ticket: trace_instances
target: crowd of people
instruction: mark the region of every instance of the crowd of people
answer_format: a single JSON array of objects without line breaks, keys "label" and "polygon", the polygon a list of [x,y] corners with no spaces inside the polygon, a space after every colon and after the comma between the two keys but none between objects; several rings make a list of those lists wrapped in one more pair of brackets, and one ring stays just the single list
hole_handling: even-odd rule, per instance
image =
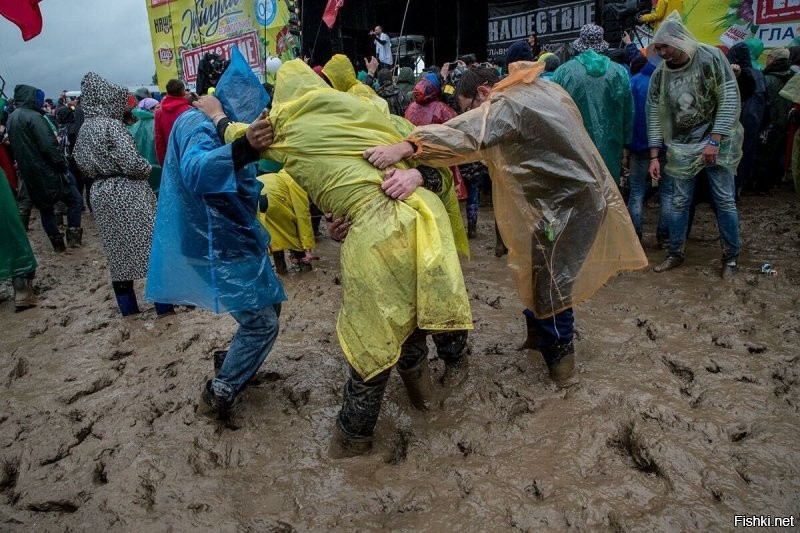
[{"label": "crowd of people", "polygon": [[[737,44],[727,51],[696,41],[676,13],[659,18],[657,32],[644,50],[625,35],[623,49],[611,49],[600,25],[584,25],[568,59],[547,51],[534,36],[509,46],[504,66],[456,61],[415,74],[410,67],[394,69],[388,37],[378,25],[372,31],[376,54],[360,73],[349,58],[341,54],[316,67],[295,59],[280,66],[274,86],[261,85],[236,50],[229,63],[206,56],[195,96],[178,80],[169,80],[163,99],[143,89],[133,92],[90,71],[82,78],[80,99],[46,103],[41,89],[17,85],[13,102],[3,102],[0,203],[6,223],[1,232],[0,279],[12,279],[18,311],[34,306],[36,261],[26,234],[33,206],[56,254],[82,245],[81,217],[89,209],[109,265],[111,285],[122,317],[141,312],[133,282],[146,279],[145,296],[160,317],[174,312],[178,305],[230,314],[240,324],[228,350],[214,353],[214,377],[202,385],[202,405],[212,416],[226,417],[278,337],[281,303],[287,299],[278,275],[287,275],[286,252],[295,270],[310,272],[321,215],[327,220],[329,237],[341,242],[342,304],[335,330],[350,368],[330,450],[334,458],[368,452],[391,371],[396,367],[415,409],[429,410],[432,395],[426,338],[430,335],[445,366],[444,386],[456,387],[468,377],[467,341],[474,324],[458,255],[469,256],[469,241],[477,236],[479,194],[491,180],[497,257],[506,254],[528,327],[523,347],[540,351],[554,383],[568,383],[575,369],[574,306],[587,299],[616,273],[645,268],[643,215],[645,200],[657,184],[659,209],[655,243],[668,254],[653,270],[660,273],[683,264],[694,209],[704,183],[720,229],[722,278],[735,276],[740,248],[738,205],[744,192],[766,192],[798,177],[797,125],[800,107],[800,47],[770,49],[763,68],[752,59],[753,42]],[[466,200],[466,227],[458,200]]]}]

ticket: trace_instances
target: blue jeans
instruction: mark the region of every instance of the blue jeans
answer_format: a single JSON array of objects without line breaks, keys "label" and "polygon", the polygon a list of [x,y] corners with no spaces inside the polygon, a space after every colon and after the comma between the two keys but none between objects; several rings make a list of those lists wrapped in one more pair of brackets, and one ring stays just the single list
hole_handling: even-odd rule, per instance
[{"label": "blue jeans", "polygon": [[558,344],[565,344],[573,341],[574,333],[574,315],[572,307],[565,310],[550,317],[542,319],[536,318],[533,312],[529,309],[525,309],[523,313],[528,319],[532,319],[538,331],[539,337],[539,349],[547,362],[549,349]]},{"label": "blue jeans", "polygon": [[223,364],[211,385],[213,390],[216,395],[227,400],[233,400],[255,374],[271,350],[279,330],[279,318],[281,307],[279,303],[257,310],[233,312],[232,316],[239,324],[239,328],[231,344]]},{"label": "blue jeans", "polygon": [[[632,152],[630,156],[630,174],[629,178],[630,194],[627,207],[637,234],[641,241],[643,232],[643,206],[650,181],[649,172],[650,157],[648,152]],[[662,176],[658,186],[659,198],[659,215],[657,229],[657,238],[659,242],[669,240],[669,227],[670,213],[672,206],[673,187],[672,178],[662,172]],[[663,156],[660,160],[663,168],[664,162]]]},{"label": "blue jeans", "polygon": [[[717,220],[720,232],[723,260],[735,259],[739,255],[740,247],[739,225],[738,214],[735,199],[736,190],[734,174],[722,166],[715,165],[706,167],[712,199],[716,208]],[[690,213],[695,186],[696,175],[688,178],[682,177],[675,177],[673,181],[674,189],[672,210],[670,220],[670,245],[669,254],[673,256],[684,257],[683,249],[687,233]]]},{"label": "blue jeans", "polygon": [[477,180],[465,180],[465,184],[467,189],[466,210],[468,224],[473,225],[477,225],[480,187],[481,183]]}]

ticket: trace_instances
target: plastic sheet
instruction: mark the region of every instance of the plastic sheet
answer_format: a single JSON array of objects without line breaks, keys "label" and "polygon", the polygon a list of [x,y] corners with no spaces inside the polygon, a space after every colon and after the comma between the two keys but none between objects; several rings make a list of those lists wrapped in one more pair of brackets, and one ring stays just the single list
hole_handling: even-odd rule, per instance
[{"label": "plastic sheet", "polygon": [[549,316],[588,298],[612,276],[621,271],[642,268],[648,265],[624,203],[602,159],[581,124],[580,113],[565,91],[557,85],[537,79],[544,68],[542,64],[519,62],[512,65],[511,75],[496,85],[486,103],[443,124],[416,128],[408,138],[418,146],[417,160],[436,165],[451,165],[483,160],[492,176],[494,210],[500,232],[509,250],[509,263],[521,300],[540,317]]},{"label": "plastic sheet", "polygon": [[[684,179],[696,176],[705,165],[702,153],[712,133],[723,134],[717,163],[735,174],[742,155],[743,128],[739,121],[740,98],[735,76],[726,58],[719,49],[699,43],[683,24],[676,13],[672,13],[660,26],[647,50],[647,58],[657,58],[654,45],[660,43],[675,47],[687,54],[691,60],[685,65],[676,69],[669,68],[662,60],[651,78],[648,100],[648,120],[651,130],[659,125],[663,142],[667,147],[667,162],[664,171],[677,179]],[[654,140],[651,135],[650,143],[653,147]]]},{"label": "plastic sheet", "polygon": [[287,171],[323,211],[349,216],[353,224],[341,250],[343,302],[337,325],[337,334],[346,357],[360,375],[367,380],[395,364],[399,357],[401,344],[416,327],[433,331],[472,329],[472,317],[448,215],[441,201],[433,193],[420,188],[403,202],[390,199],[380,188],[384,175],[361,156],[364,150],[377,144],[394,144],[402,139],[390,119],[367,99],[330,89],[309,67],[298,59],[284,64],[278,73],[271,117],[275,130],[275,142],[267,153],[270,158],[283,162]]},{"label": "plastic sheet", "polygon": [[11,278],[35,271],[37,264],[24,228],[22,224],[12,192],[4,171],[0,168],[0,218],[1,222],[0,227],[0,280]]},{"label": "plastic sheet", "polygon": [[269,234],[256,218],[256,208],[261,187],[255,176],[255,164],[234,173],[231,146],[222,144],[211,121],[198,111],[190,109],[179,117],[170,136],[161,185],[146,291],[148,301],[200,306],[218,313],[259,309],[286,299],[285,293],[273,270],[266,252],[270,242]]},{"label": "plastic sheet", "polygon": [[619,183],[624,145],[630,144],[633,125],[633,104],[629,77],[625,68],[590,49],[559,67],[552,76],[552,81],[562,86],[570,95],[580,111],[584,126],[593,142],[598,149],[615,181]]},{"label": "plastic sheet", "polygon": [[228,117],[234,121],[249,123],[253,122],[270,103],[270,97],[237,47],[232,47],[231,60],[229,65],[221,77],[213,95],[222,103]]},{"label": "plastic sheet", "polygon": [[282,170],[276,173],[260,175],[257,180],[263,185],[261,195],[267,197],[268,205],[266,212],[258,211],[258,219],[266,228],[272,237],[271,246],[272,251],[293,250],[312,250],[315,246],[315,241],[310,212],[308,195],[292,178],[287,172]]}]

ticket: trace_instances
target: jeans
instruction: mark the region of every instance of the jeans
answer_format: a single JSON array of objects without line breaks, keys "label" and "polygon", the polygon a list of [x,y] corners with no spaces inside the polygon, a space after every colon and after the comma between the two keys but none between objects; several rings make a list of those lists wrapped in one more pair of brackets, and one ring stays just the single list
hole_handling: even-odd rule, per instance
[{"label": "jeans", "polygon": [[[77,228],[81,227],[81,213],[83,206],[83,199],[77,188],[75,177],[70,174],[70,188],[69,195],[61,199],[68,206],[67,215],[67,226],[73,228]],[[56,219],[53,205],[39,209],[42,226],[48,236],[58,236],[60,233]]]},{"label": "jeans", "polygon": [[[648,152],[635,152],[630,154],[630,174],[629,178],[630,194],[627,207],[637,234],[641,241],[643,233],[643,208],[648,187],[650,181],[649,172],[650,157]],[[662,176],[658,186],[659,198],[659,215],[657,229],[657,238],[659,242],[667,241],[669,237],[669,222],[672,203],[673,187],[672,178],[662,172]],[[659,159],[663,167],[665,161],[663,157]]]},{"label": "jeans", "polygon": [[467,189],[466,210],[468,224],[473,225],[477,225],[480,187],[480,182],[477,180],[466,180],[465,183]]},{"label": "jeans", "polygon": [[539,349],[547,362],[550,362],[547,355],[552,352],[549,349],[557,345],[569,343],[573,341],[574,333],[574,315],[572,307],[550,317],[541,319],[535,317],[534,313],[530,309],[526,309],[522,312],[527,318],[532,320],[535,325],[539,335]]},{"label": "jeans", "polygon": [[271,350],[279,330],[279,319],[281,308],[281,304],[275,304],[258,310],[231,312],[232,317],[239,323],[239,327],[230,346],[221,368],[211,384],[212,389],[215,394],[223,399],[231,401],[239,394],[246,384],[255,374]]},{"label": "jeans", "polygon": [[[347,435],[353,437],[369,437],[373,435],[385,391],[391,372],[391,367],[365,382],[351,365],[349,379],[345,385],[343,403],[337,419],[337,425]],[[425,331],[416,329],[402,345],[400,358],[396,366],[401,371],[412,369],[418,365],[427,357],[428,351]],[[439,357],[446,362],[456,362],[464,356],[467,337],[467,331],[436,333],[432,335]]]},{"label": "jeans", "polygon": [[[712,200],[715,206],[717,220],[720,232],[723,260],[735,259],[739,255],[740,247],[739,225],[738,214],[735,199],[736,190],[734,174],[722,166],[715,165],[706,167]],[[673,202],[670,223],[670,245],[669,254],[673,256],[684,257],[683,249],[687,233],[695,185],[696,175],[688,178],[675,177],[673,182],[674,188]]]}]

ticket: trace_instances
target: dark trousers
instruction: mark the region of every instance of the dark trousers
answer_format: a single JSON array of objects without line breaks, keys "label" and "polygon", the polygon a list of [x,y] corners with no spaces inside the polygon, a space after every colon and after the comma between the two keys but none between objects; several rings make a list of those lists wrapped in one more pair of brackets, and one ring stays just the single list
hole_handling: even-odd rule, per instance
[{"label": "dark trousers", "polygon": [[574,333],[574,315],[572,307],[565,310],[550,317],[540,319],[536,317],[532,311],[528,309],[523,310],[523,314],[535,324],[539,337],[539,348],[546,362],[551,363],[552,361],[554,352],[553,347],[569,343],[573,341]]},{"label": "dark trousers", "polygon": [[[337,425],[347,435],[353,437],[369,437],[373,435],[385,391],[391,372],[391,367],[365,382],[351,365],[349,378],[344,388],[344,400],[337,419]],[[396,365],[400,371],[412,369],[421,363],[428,353],[425,331],[416,329],[402,346],[400,358]],[[463,357],[466,345],[467,335],[466,330],[433,334],[432,336],[440,358],[448,362],[455,362]]]},{"label": "dark trousers", "polygon": [[[81,227],[81,212],[83,205],[83,200],[77,188],[76,182],[74,177],[70,175],[70,188],[68,194],[59,200],[67,204],[67,226],[76,228]],[[54,207],[52,204],[51,206],[39,208],[42,226],[46,234],[51,237],[58,237],[60,233]],[[25,219],[29,219],[31,211],[33,206],[24,181],[21,181],[17,202],[20,215]]]}]

